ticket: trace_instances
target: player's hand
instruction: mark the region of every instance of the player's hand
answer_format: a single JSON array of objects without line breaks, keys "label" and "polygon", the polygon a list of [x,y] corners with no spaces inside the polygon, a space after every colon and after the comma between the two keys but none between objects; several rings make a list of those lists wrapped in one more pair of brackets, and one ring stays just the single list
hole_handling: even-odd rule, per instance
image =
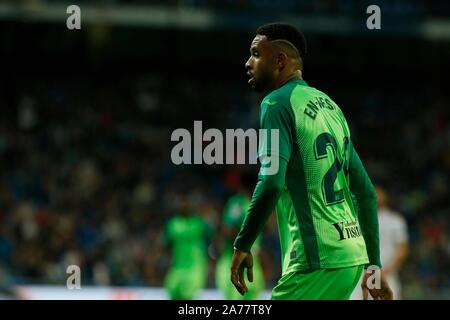
[{"label": "player's hand", "polygon": [[379,270],[380,278],[379,284],[380,284],[379,288],[374,288],[370,289],[369,286],[372,287],[373,285],[370,277],[374,278],[374,274],[364,269],[364,274],[361,286],[363,292],[363,296],[364,300],[368,300],[368,296],[370,292],[370,294],[374,300],[393,300],[393,293],[386,279],[386,276],[383,270]]},{"label": "player's hand", "polygon": [[231,281],[239,293],[243,296],[248,290],[245,282],[244,271],[247,268],[247,277],[250,282],[253,282],[253,258],[251,253],[244,252],[234,248],[234,253],[232,258],[231,271]]}]

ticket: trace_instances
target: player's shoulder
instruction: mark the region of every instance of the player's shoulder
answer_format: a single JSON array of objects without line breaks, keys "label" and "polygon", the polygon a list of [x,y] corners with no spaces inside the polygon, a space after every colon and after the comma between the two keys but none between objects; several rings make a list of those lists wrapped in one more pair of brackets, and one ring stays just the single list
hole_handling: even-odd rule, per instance
[{"label": "player's shoulder", "polygon": [[274,107],[281,108],[288,105],[289,97],[289,95],[282,91],[278,91],[278,89],[265,96],[261,103],[261,107],[273,108]]},{"label": "player's shoulder", "polygon": [[296,82],[292,81],[274,90],[267,95],[265,97],[261,102],[261,106],[274,107],[276,106],[281,107],[288,107],[290,104],[291,97],[293,90],[297,87]]}]

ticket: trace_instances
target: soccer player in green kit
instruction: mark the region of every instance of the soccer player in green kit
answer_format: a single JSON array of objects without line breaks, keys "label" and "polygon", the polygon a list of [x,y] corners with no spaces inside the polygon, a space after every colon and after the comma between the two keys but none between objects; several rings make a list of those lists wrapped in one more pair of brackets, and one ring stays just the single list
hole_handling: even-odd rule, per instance
[{"label": "soccer player in green kit", "polygon": [[[302,33],[293,26],[282,23],[274,23],[259,27],[250,47],[250,57],[245,65],[252,89],[266,94],[261,104],[260,125],[263,130],[279,129],[279,147],[272,150],[269,144],[261,143],[258,150],[261,166],[257,182],[247,214],[234,243],[234,252],[231,267],[231,281],[241,294],[248,292],[243,273],[247,269],[247,279],[252,283],[253,277],[251,247],[275,206],[282,253],[282,276],[272,293],[272,299],[348,299],[365,267],[372,265],[380,267],[379,234],[375,191],[352,143],[350,132],[345,117],[336,103],[324,93],[308,85],[302,78],[303,61],[306,51],[306,42]],[[373,274],[365,272],[361,286],[366,300],[369,292],[375,300],[392,299],[392,292],[381,269],[378,287],[366,284]],[[273,157],[278,157],[279,165],[277,174],[266,174]],[[359,210],[355,209],[352,197],[356,200]]]},{"label": "soccer player in green kit", "polygon": [[233,254],[233,243],[243,221],[251,199],[251,181],[253,176],[245,173],[241,175],[241,185],[238,192],[229,198],[223,210],[222,223],[220,235],[221,245],[221,255],[217,261],[216,272],[216,282],[217,288],[223,293],[225,300],[254,300],[259,299],[261,292],[265,286],[265,281],[261,264],[257,256],[259,252],[259,240],[258,238],[252,248],[252,253],[254,258],[253,265],[253,271],[254,279],[253,283],[248,286],[248,292],[243,297],[236,291],[233,285],[229,280],[229,275],[228,273]]},{"label": "soccer player in green kit", "polygon": [[210,236],[210,228],[202,218],[194,214],[187,199],[183,199],[180,206],[180,214],[170,219],[167,224],[164,235],[165,243],[170,247],[171,251],[172,261],[171,266],[166,276],[164,284],[172,300],[187,300],[194,299],[201,288],[205,287],[208,271],[208,265],[207,246]]}]

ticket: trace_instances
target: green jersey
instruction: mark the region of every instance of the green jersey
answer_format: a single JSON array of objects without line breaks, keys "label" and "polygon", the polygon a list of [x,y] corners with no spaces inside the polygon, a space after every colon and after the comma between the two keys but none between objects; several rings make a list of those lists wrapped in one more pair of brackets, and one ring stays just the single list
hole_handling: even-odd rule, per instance
[{"label": "green jersey", "polygon": [[177,216],[169,220],[165,232],[165,241],[171,246],[172,252],[172,267],[184,269],[203,268],[207,262],[206,248],[207,232],[207,225],[200,217],[194,216]]},{"label": "green jersey", "polygon": [[[269,138],[271,129],[279,129],[279,146],[276,151],[269,143],[260,143],[259,157],[266,155],[277,156],[286,163],[283,185],[275,201],[282,254],[282,266],[283,274],[299,270],[325,268],[341,268],[369,263],[365,241],[363,237],[364,231],[373,239],[378,238],[378,225],[373,219],[376,214],[376,205],[373,201],[373,197],[366,197],[365,193],[361,192],[362,207],[371,218],[370,223],[374,228],[361,231],[351,192],[356,188],[367,190],[372,194],[373,187],[352,145],[350,133],[346,120],[338,105],[322,92],[309,86],[302,79],[291,79],[286,84],[267,95],[261,103],[261,128],[268,130]],[[246,250],[253,240],[254,233],[250,224],[257,224],[260,230],[260,217],[251,222],[247,218],[234,245]],[[258,195],[265,194],[257,186],[251,207],[256,211],[266,211],[264,215],[268,214],[269,209],[261,209],[262,205],[258,206]],[[376,248],[377,240],[372,240],[370,247],[371,262],[379,264],[379,252]],[[260,172],[264,173],[264,164]]]},{"label": "green jersey", "polygon": [[250,203],[250,199],[242,194],[238,194],[229,198],[224,208],[223,215],[222,219],[224,224],[233,228],[239,229],[244,219],[246,211]]},{"label": "green jersey", "polygon": [[[223,224],[226,226],[239,231],[241,225],[243,221],[248,207],[250,203],[250,199],[244,195],[238,194],[229,198],[224,208],[222,220]],[[233,241],[225,237],[224,242],[224,253],[232,255],[233,251]]]}]

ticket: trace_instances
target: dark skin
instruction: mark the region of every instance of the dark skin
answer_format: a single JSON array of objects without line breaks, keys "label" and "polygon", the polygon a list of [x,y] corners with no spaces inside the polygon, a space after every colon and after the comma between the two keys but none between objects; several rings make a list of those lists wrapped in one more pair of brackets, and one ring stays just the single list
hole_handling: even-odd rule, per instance
[{"label": "dark skin", "polygon": [[[250,51],[250,56],[245,65],[249,78],[248,82],[253,90],[267,94],[272,91],[284,85],[285,83],[294,78],[302,79],[302,72],[303,62],[298,52],[293,45],[286,41],[281,40],[269,41],[266,36],[260,35],[256,35],[251,44]],[[247,269],[247,278],[249,282],[253,282],[253,257],[251,253],[234,249],[231,267],[231,281],[239,293],[242,295],[249,291],[245,281],[245,269]],[[381,271],[381,289],[368,289],[366,284],[368,279],[371,274],[365,272],[362,284],[363,295],[365,300],[367,300],[369,292],[375,300],[393,300],[392,292],[385,278],[383,271]]]},{"label": "dark skin", "polygon": [[366,270],[364,270],[364,274],[363,279],[361,283],[361,287],[363,292],[363,299],[368,300],[369,293],[374,300],[393,300],[393,293],[386,279],[385,272],[382,270],[380,270],[381,277],[380,278],[380,287],[378,290],[377,288],[369,289],[367,284],[371,282],[370,277],[374,275]]}]

